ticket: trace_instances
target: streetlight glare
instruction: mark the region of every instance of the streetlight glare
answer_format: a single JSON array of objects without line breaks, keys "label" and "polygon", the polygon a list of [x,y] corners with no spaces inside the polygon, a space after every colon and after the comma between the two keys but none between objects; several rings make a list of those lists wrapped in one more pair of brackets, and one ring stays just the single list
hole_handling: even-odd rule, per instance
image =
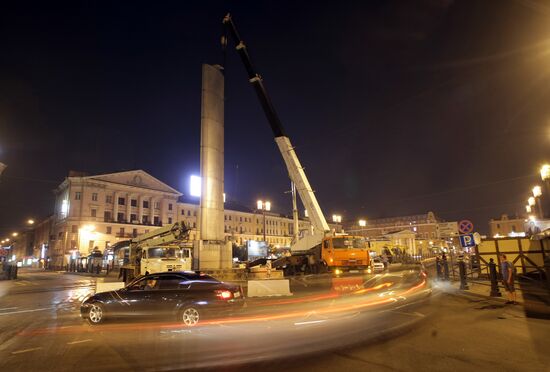
[{"label": "streetlight glare", "polygon": [[550,164],[545,164],[541,167],[540,172],[541,178],[542,180],[546,180],[550,179]]},{"label": "streetlight glare", "polygon": [[18,235],[18,233],[17,232],[13,232],[12,235],[13,237],[17,237]]},{"label": "streetlight glare", "polygon": [[367,222],[366,220],[362,219],[358,221],[360,227],[365,227]]},{"label": "streetlight glare", "polygon": [[532,211],[532,209],[530,205],[526,205],[525,208],[527,213],[531,213]]},{"label": "streetlight glare", "polygon": [[265,209],[266,211],[270,211],[271,207],[271,203],[268,201],[266,201],[265,204]]},{"label": "streetlight glare", "polygon": [[538,186],[533,187],[532,192],[533,192],[533,196],[536,197],[540,197],[542,195],[542,191],[541,186],[536,185]]},{"label": "streetlight glare", "polygon": [[342,216],[340,215],[333,214],[332,217],[333,222],[336,223],[341,223],[342,219]]},{"label": "streetlight glare", "polygon": [[535,199],[534,197],[529,197],[528,200],[528,205],[530,206],[534,206],[536,204]]},{"label": "streetlight glare", "polygon": [[32,219],[30,219],[26,222],[30,225],[32,225],[36,222]]}]

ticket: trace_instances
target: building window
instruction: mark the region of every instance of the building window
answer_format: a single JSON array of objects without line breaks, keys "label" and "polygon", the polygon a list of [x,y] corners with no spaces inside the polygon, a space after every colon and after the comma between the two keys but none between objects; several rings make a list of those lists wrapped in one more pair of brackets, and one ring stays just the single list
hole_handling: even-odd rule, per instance
[{"label": "building window", "polygon": [[135,214],[131,214],[130,217],[130,222],[132,222],[132,223],[136,221],[137,221],[137,215]]},{"label": "building window", "polygon": [[112,228],[111,226],[107,226],[106,229],[106,234],[111,234],[112,232]]},{"label": "building window", "polygon": [[91,209],[91,217],[94,217],[95,218],[97,214],[97,210],[95,209]]},{"label": "building window", "polygon": [[497,229],[500,229],[500,224],[497,223],[496,225]]},{"label": "building window", "polygon": [[98,199],[98,194],[96,193],[92,193],[92,201],[97,201]]},{"label": "building window", "polygon": [[122,236],[124,236],[125,232],[125,228],[123,227],[121,227],[119,231],[119,234]]},{"label": "building window", "polygon": [[131,199],[131,206],[133,207],[137,207],[137,200],[135,199]]},{"label": "building window", "polygon": [[112,204],[112,195],[106,195],[106,203],[111,204]]},{"label": "building window", "polygon": [[232,216],[230,214],[229,218],[230,222],[232,220]]},{"label": "building window", "polygon": [[196,222],[193,222],[193,228],[196,228]]},{"label": "building window", "polygon": [[75,200],[81,200],[81,192],[75,192]]},{"label": "building window", "polygon": [[154,223],[155,225],[159,225],[159,216],[154,216]]},{"label": "building window", "polygon": [[118,200],[118,205],[125,205],[125,198],[123,197],[119,197]]},{"label": "building window", "polygon": [[78,229],[77,225],[72,225],[71,228],[71,233],[77,233]]},{"label": "building window", "polygon": [[160,202],[155,202],[155,209],[160,209]]},{"label": "building window", "polygon": [[181,215],[184,216],[185,214],[185,210],[182,209],[181,211]]},{"label": "building window", "polygon": [[172,217],[168,217],[168,224],[172,224]]},{"label": "building window", "polygon": [[143,224],[147,224],[148,222],[148,217],[147,215],[143,215],[142,218],[142,222]]},{"label": "building window", "polygon": [[143,204],[143,208],[149,208],[149,201],[145,201],[144,199]]},{"label": "building window", "polygon": [[228,221],[227,220],[227,215],[224,215],[224,220]]},{"label": "building window", "polygon": [[512,225],[512,232],[516,232],[516,226],[514,225]]},{"label": "building window", "polygon": [[169,203],[168,206],[168,210],[171,211],[172,211],[173,207],[173,204]]},{"label": "building window", "polygon": [[104,211],[104,221],[106,222],[110,222],[112,218],[111,212],[109,211]]},{"label": "building window", "polygon": [[133,237],[137,237],[138,234],[137,229],[134,228],[132,234]]},{"label": "building window", "polygon": [[193,213],[193,216],[197,217],[195,216],[197,216],[197,212],[195,210]]},{"label": "building window", "polygon": [[124,213],[119,213],[121,212],[117,213],[117,221],[120,222],[124,222]]},{"label": "building window", "polygon": [[188,210],[187,215],[190,216],[191,216],[191,210]]}]

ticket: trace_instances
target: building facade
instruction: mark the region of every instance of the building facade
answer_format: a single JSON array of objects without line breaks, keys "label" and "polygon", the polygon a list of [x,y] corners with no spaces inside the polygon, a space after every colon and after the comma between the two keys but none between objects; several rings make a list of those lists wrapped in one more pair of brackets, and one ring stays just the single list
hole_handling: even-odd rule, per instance
[{"label": "building facade", "polygon": [[506,214],[502,214],[500,219],[491,219],[489,222],[490,236],[494,238],[509,237],[516,237],[525,236],[526,231],[525,227],[527,220],[523,218],[515,217],[510,217]]},{"label": "building facade", "polygon": [[[121,172],[91,176],[72,172],[55,190],[55,208],[52,216],[37,224],[35,231],[34,257],[49,259],[51,267],[64,267],[70,259],[88,255],[95,247],[105,252],[114,243],[132,238],[157,228],[181,221],[191,228],[190,239],[195,241],[199,236],[198,215],[200,211],[199,200],[183,200],[182,193],[141,170]],[[265,227],[265,237],[268,244],[274,247],[289,247],[293,238],[293,219],[282,215],[250,209],[230,203],[226,203],[224,217],[225,239],[239,245],[245,245],[248,240],[263,240]],[[307,220],[299,220],[299,230],[308,230],[311,223]],[[331,223],[331,227],[336,231],[341,231],[341,225]]]}]

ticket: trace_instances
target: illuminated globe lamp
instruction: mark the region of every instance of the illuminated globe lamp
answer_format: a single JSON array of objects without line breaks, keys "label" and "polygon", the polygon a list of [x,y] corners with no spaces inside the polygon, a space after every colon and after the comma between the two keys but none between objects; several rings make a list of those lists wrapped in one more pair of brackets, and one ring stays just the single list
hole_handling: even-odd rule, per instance
[{"label": "illuminated globe lamp", "polygon": [[550,180],[550,164],[546,164],[542,166],[540,170],[541,179],[544,181],[546,181]]}]

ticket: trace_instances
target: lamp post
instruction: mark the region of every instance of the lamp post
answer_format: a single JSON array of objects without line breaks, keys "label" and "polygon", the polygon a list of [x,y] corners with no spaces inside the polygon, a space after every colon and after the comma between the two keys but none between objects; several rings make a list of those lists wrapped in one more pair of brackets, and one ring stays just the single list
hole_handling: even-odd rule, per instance
[{"label": "lamp post", "polygon": [[271,207],[271,205],[270,201],[266,201],[258,200],[257,203],[257,209],[262,211],[263,217],[263,239],[266,243],[267,245],[266,238],[266,216],[265,211],[270,211]]},{"label": "lamp post", "polygon": [[541,186],[536,185],[538,186],[533,187],[532,192],[533,192],[533,196],[535,199],[535,203],[537,206],[539,216],[540,220],[544,218],[542,204],[541,195],[542,197],[542,190]]},{"label": "lamp post", "polygon": [[550,209],[550,164],[545,164],[541,167],[540,171],[541,179],[543,183],[542,189],[543,195],[541,195],[541,205],[545,203],[545,210],[548,212]]},{"label": "lamp post", "polygon": [[342,221],[342,216],[340,215],[333,214],[332,217],[333,222],[336,223],[341,223]]},{"label": "lamp post", "polygon": [[358,222],[359,226],[362,227],[366,227],[366,225],[367,221],[363,219],[360,219]]}]

